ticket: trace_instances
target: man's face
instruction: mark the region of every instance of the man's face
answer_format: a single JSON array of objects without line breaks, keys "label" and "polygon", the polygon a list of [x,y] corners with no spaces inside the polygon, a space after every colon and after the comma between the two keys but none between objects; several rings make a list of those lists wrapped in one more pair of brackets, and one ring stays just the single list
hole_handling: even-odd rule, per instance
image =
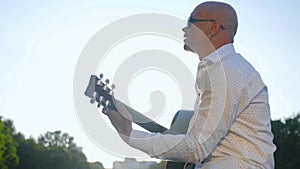
[{"label": "man's face", "polygon": [[185,36],[184,43],[184,49],[188,51],[199,53],[200,50],[204,48],[203,47],[207,46],[207,43],[210,43],[209,38],[208,40],[207,36],[209,29],[209,27],[211,23],[208,17],[207,17],[203,15],[202,17],[201,13],[196,14],[198,15],[193,14],[196,12],[193,12],[189,18],[188,21],[187,26],[182,29],[182,30],[184,33],[184,38]]}]

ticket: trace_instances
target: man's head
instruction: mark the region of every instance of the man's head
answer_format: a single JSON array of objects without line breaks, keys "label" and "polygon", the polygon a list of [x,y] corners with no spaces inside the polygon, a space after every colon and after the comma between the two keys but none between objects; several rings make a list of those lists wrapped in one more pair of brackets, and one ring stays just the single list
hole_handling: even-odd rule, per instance
[{"label": "man's head", "polygon": [[200,58],[203,58],[214,50],[228,43],[232,43],[237,30],[238,23],[237,19],[237,15],[233,7],[226,3],[209,1],[210,2],[205,2],[197,6],[191,14],[189,19],[188,26],[182,29],[185,33],[185,49],[192,51],[201,55]]}]

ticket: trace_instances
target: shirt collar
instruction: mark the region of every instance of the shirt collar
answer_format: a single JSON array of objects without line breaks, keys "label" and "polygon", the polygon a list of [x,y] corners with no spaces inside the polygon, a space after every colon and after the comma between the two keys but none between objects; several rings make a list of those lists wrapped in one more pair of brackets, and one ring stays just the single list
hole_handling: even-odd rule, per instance
[{"label": "shirt collar", "polygon": [[202,62],[204,62],[204,64],[208,61],[213,62],[211,63],[215,63],[221,60],[227,56],[233,53],[235,53],[235,51],[234,47],[232,43],[231,43],[224,45],[208,55],[202,59]]}]

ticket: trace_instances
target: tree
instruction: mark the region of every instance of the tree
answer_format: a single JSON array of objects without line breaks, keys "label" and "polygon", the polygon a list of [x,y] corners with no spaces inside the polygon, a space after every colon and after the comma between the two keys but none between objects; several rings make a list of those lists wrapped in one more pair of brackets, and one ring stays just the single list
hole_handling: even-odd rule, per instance
[{"label": "tree", "polygon": [[90,169],[105,169],[102,163],[98,162],[92,162],[94,163],[89,163],[89,165]]},{"label": "tree", "polygon": [[73,142],[74,138],[70,136],[66,133],[62,133],[61,131],[56,131],[52,132],[47,132],[46,134],[39,136],[38,141],[38,143],[46,147],[52,148],[50,147],[63,147],[65,148],[76,147],[75,143]]},{"label": "tree", "polygon": [[0,117],[0,168],[3,169],[16,169],[18,165],[19,161],[19,159],[17,155],[16,143],[13,138],[11,134],[12,131],[4,124],[6,123],[2,121],[2,117]]},{"label": "tree", "polygon": [[[82,151],[82,148],[76,146],[74,142],[74,138],[70,136],[66,133],[62,133],[61,131],[48,132],[44,134],[39,136],[37,141],[33,138],[26,139],[23,134],[19,132],[17,133],[12,121],[8,120],[2,121],[2,117],[0,117],[0,169],[66,169],[90,169],[89,164],[85,155]],[[103,167],[101,163],[96,163],[90,166],[97,167]]]},{"label": "tree", "polygon": [[272,122],[272,129],[274,136],[274,143],[276,144],[277,148],[277,149],[274,155],[275,157],[275,168],[278,169],[286,169],[299,168],[300,164],[299,158],[300,156],[300,113],[293,118],[288,118],[283,122],[279,120],[273,121]]},{"label": "tree", "polygon": [[51,165],[48,164],[48,166],[54,166],[50,168],[56,169],[60,167],[64,168],[85,169],[89,169],[89,167],[86,156],[83,154],[81,148],[76,146],[76,144],[72,141],[74,141],[73,137],[69,136],[67,133],[63,133],[60,131],[55,131],[53,132],[47,132],[46,134],[39,136],[38,141],[39,144],[43,146],[49,151],[51,151],[51,156],[46,158],[48,158],[52,159],[51,161]]},{"label": "tree", "polygon": [[166,161],[162,161],[157,164],[152,165],[150,168],[151,169],[164,169],[166,164]]},{"label": "tree", "polygon": [[48,159],[45,161],[46,165],[42,168],[55,169],[69,169],[74,168],[72,165],[72,157],[71,153],[64,148],[62,147],[54,147],[49,150],[43,152],[46,153],[46,156],[40,160]]},{"label": "tree", "polygon": [[36,142],[33,138],[25,139],[25,138],[21,133],[17,133],[19,134],[15,135],[15,139],[16,139],[18,144],[17,149],[18,150],[17,153],[19,157],[20,161],[18,169],[33,169],[46,168],[43,166],[46,166],[45,159],[46,159],[44,153],[47,150],[42,146],[41,146],[38,144]]}]

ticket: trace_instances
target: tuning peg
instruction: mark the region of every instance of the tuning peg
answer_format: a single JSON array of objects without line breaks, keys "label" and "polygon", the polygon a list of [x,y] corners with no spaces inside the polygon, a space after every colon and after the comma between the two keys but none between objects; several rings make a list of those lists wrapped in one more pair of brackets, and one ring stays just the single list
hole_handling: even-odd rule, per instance
[{"label": "tuning peg", "polygon": [[102,112],[102,113],[107,114],[108,110],[110,109],[108,108],[103,107]]},{"label": "tuning peg", "polygon": [[111,95],[112,97],[113,93],[114,88],[115,90],[115,85],[113,83],[111,86],[111,90],[109,91],[109,95]]},{"label": "tuning peg", "polygon": [[116,87],[115,84],[112,84],[111,87],[113,91]]},{"label": "tuning peg", "polygon": [[101,73],[99,77],[101,78],[99,79],[101,79],[105,76]]},{"label": "tuning peg", "polygon": [[99,98],[99,102],[100,104],[103,100],[104,99],[103,96],[100,96]]},{"label": "tuning peg", "polygon": [[108,108],[110,104],[110,102],[111,101],[107,100],[105,102],[105,107]]},{"label": "tuning peg", "polygon": [[101,79],[103,78],[103,74],[101,73],[99,77],[100,77],[98,81],[97,80],[97,85],[100,86],[102,85]]},{"label": "tuning peg", "polygon": [[106,100],[103,106],[102,112],[105,114],[107,114],[108,109],[109,111],[110,101],[108,100]]},{"label": "tuning peg", "polygon": [[95,99],[97,96],[97,92],[94,92],[93,94],[93,98],[91,98],[90,102],[91,104],[95,103]]},{"label": "tuning peg", "polygon": [[101,105],[100,101],[97,105],[97,106],[99,109]]},{"label": "tuning peg", "polygon": [[106,83],[103,87],[103,90],[107,90],[108,86],[107,86],[109,83],[109,79],[106,79],[105,82]]}]

